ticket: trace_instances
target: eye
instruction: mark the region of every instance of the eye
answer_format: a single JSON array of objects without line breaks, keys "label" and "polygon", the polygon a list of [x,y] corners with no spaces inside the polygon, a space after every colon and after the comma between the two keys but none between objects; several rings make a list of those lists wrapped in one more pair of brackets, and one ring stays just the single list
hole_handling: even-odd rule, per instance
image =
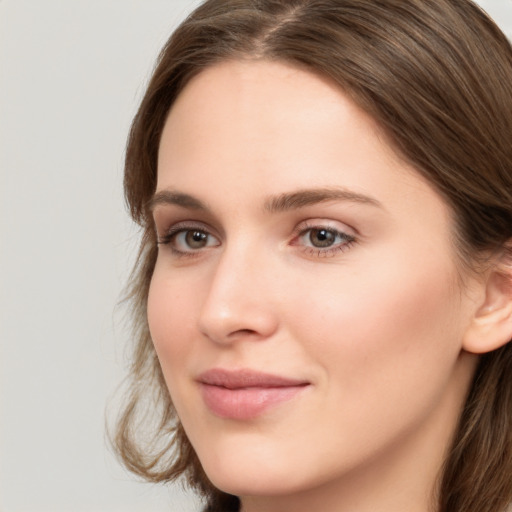
[{"label": "eye", "polygon": [[354,236],[329,226],[307,226],[301,230],[293,245],[302,246],[308,255],[322,257],[331,256],[340,251],[346,250],[357,240]]},{"label": "eye", "polygon": [[158,245],[169,245],[172,251],[178,255],[191,255],[199,252],[203,249],[220,245],[219,240],[206,230],[198,227],[188,227],[181,225],[177,225],[170,229],[166,235],[158,239]]}]

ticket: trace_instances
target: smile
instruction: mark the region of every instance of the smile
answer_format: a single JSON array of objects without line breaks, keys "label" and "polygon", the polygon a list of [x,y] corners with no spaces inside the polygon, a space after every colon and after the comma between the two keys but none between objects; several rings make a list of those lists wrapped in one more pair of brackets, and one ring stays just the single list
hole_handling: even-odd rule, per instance
[{"label": "smile", "polygon": [[248,420],[256,418],[267,410],[291,399],[310,385],[308,381],[292,379],[274,375],[247,370],[230,371],[221,369],[213,369],[202,374],[198,379],[203,399],[209,410],[215,415],[219,417],[238,420]]}]

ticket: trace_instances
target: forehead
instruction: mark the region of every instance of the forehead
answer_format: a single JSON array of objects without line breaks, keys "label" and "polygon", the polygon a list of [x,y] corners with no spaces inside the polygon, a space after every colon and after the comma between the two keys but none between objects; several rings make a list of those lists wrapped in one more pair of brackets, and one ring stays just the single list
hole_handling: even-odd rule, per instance
[{"label": "forehead", "polygon": [[360,108],[332,81],[311,72],[287,64],[264,61],[229,61],[208,68],[195,77],[184,89],[171,109],[162,134],[158,164],[158,190],[176,188],[210,202],[218,199],[227,204],[231,198],[237,207],[243,207],[252,198],[262,201],[266,197],[298,189],[339,186],[360,194],[376,197],[379,202],[393,204],[396,209],[418,205],[418,197],[424,196],[435,202],[438,209],[447,210],[440,197],[417,171],[393,150],[376,122]]},{"label": "forehead", "polygon": [[[178,97],[171,110],[164,128],[159,154],[159,169],[171,166],[182,169],[183,158],[194,161],[203,168],[212,166],[217,161],[246,168],[258,166],[262,180],[269,174],[276,180],[280,170],[294,165],[296,178],[300,178],[302,170],[309,170],[320,152],[327,158],[334,156],[338,158],[340,170],[346,165],[345,161],[356,155],[343,150],[343,146],[364,149],[370,145],[378,145],[379,159],[399,160],[397,156],[386,141],[378,125],[349,99],[335,83],[321,76],[287,64],[264,61],[228,61],[208,68],[192,79]],[[245,153],[245,162],[235,162],[242,146]]]}]

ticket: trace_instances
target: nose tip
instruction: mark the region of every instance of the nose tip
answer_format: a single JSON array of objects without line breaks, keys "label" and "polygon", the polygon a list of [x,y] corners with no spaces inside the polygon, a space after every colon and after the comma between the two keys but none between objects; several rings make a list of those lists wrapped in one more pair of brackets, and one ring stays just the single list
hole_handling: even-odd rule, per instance
[{"label": "nose tip", "polygon": [[242,339],[255,340],[263,340],[271,336],[278,329],[278,321],[276,311],[271,299],[271,287],[266,285],[264,276],[249,265],[246,259],[246,264],[242,266],[225,262],[218,265],[199,316],[199,329],[201,333],[215,343],[226,344]]},{"label": "nose tip", "polygon": [[237,299],[220,303],[210,299],[203,309],[200,317],[199,328],[202,334],[217,344],[229,344],[241,339],[254,340],[263,340],[270,337],[277,330],[277,321],[273,311],[265,303],[261,303],[253,297],[246,297],[245,300]]}]

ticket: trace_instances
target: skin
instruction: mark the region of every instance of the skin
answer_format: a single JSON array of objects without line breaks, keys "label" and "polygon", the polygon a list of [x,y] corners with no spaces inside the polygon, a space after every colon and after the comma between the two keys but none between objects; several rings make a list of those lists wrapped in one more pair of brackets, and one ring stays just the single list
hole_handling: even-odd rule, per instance
[{"label": "skin", "polygon": [[[299,68],[264,61],[222,62],[202,72],[190,82],[174,104],[164,128],[159,153],[157,195],[153,208],[156,230],[161,243],[149,294],[148,317],[153,341],[176,410],[209,478],[218,488],[241,497],[244,512],[312,511],[321,503],[323,512],[428,512],[436,479],[475,368],[476,357],[462,350],[464,337],[486,291],[462,274],[453,245],[451,211],[437,192],[406,162],[393,151],[376,124],[330,81]],[[297,396],[247,421],[217,417],[205,404],[196,378],[210,368],[252,369],[307,381],[309,385]],[[276,207],[276,197],[305,190],[328,189],[351,194],[285,209]],[[338,232],[331,247],[319,248],[311,226]],[[187,245],[186,233],[201,231],[206,245]],[[177,203],[167,192],[188,194],[196,200]],[[172,228],[183,231],[167,237]]]}]

